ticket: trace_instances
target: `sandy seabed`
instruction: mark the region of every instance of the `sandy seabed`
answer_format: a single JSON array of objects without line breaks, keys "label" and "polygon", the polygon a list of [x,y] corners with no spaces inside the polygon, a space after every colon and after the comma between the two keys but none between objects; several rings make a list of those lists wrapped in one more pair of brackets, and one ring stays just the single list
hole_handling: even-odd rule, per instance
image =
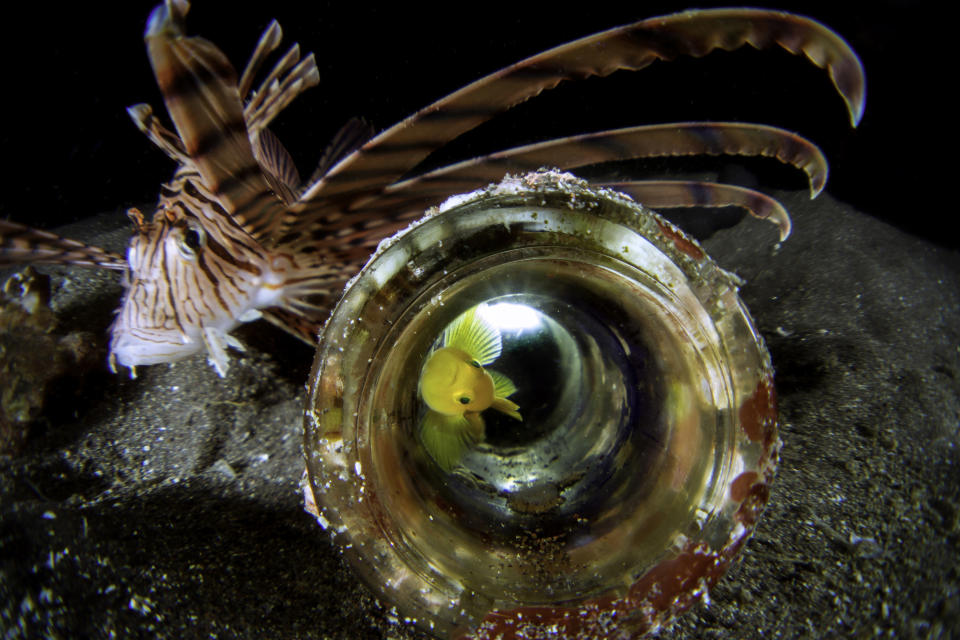
[{"label": "sandy seabed", "polygon": [[[775,253],[773,226],[750,220],[715,234],[704,246],[721,265],[746,279],[741,293],[769,347],[777,373],[783,447],[769,506],[739,561],[703,603],[660,634],[660,638],[955,637],[960,624],[960,254],[920,241],[824,195],[811,203],[801,194],[780,194],[794,217],[794,235]],[[4,638],[421,638],[382,610],[330,543],[328,536],[300,506],[301,412],[312,353],[263,322],[237,332],[249,349],[235,358],[228,376],[220,380],[201,355],[180,363],[142,368],[136,381],[102,371],[85,375],[83,395],[52,399],[21,456],[0,458],[0,623]],[[104,338],[121,291],[116,275],[89,270],[52,269],[61,324],[83,328]],[[128,227],[122,216],[108,215],[72,227],[65,233],[122,251]]]}]

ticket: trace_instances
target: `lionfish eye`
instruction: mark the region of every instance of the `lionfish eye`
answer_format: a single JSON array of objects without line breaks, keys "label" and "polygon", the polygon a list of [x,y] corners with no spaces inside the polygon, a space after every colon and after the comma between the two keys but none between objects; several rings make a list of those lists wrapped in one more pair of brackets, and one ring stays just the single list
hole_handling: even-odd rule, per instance
[{"label": "lionfish eye", "polygon": [[205,231],[200,227],[191,225],[182,230],[178,240],[178,247],[182,255],[186,258],[191,259],[195,257],[198,250],[202,248],[205,244]]},{"label": "lionfish eye", "polygon": [[196,250],[200,248],[202,241],[202,237],[200,233],[197,229],[188,229],[184,234],[184,243],[193,250]]}]

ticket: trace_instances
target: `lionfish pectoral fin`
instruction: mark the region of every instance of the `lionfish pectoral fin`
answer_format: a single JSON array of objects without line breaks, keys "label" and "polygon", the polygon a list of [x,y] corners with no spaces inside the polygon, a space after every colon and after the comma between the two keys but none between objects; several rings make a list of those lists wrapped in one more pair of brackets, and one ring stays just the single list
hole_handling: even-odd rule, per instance
[{"label": "lionfish pectoral fin", "polygon": [[[119,374],[120,368],[124,366],[119,364],[115,353],[111,352],[109,353],[107,362],[109,371],[114,374]],[[132,365],[127,368],[130,379],[136,379],[137,375],[136,366]]]},{"label": "lionfish pectoral fin", "polygon": [[778,225],[780,242],[788,238],[792,229],[792,223],[788,212],[779,201],[759,191],[733,185],[701,181],[662,181],[596,182],[596,186],[606,187],[626,193],[642,204],[653,209],[683,207],[708,207],[715,208],[733,206],[745,209],[751,216]]},{"label": "lionfish pectoral fin", "polygon": [[239,92],[236,72],[222,52],[211,43],[199,37],[184,37],[181,23],[189,5],[181,0],[169,2],[157,8],[151,16],[145,35],[149,57],[160,89],[185,151],[202,177],[204,183],[235,222],[256,240],[269,238],[285,207],[267,182],[253,152]]},{"label": "lionfish pectoral fin", "polygon": [[363,118],[353,117],[339,129],[325,149],[314,172],[306,185],[305,190],[315,182],[319,180],[333,167],[360,147],[374,136],[374,128]]},{"label": "lionfish pectoral fin", "polygon": [[259,319],[263,317],[263,313],[257,309],[249,309],[241,313],[237,318],[237,320],[242,323],[252,322]]},{"label": "lionfish pectoral fin", "polygon": [[[796,54],[802,53],[816,65],[827,70],[855,125],[862,117],[866,83],[861,61],[845,41],[832,31],[813,20],[789,14],[761,9],[708,9],[656,17],[582,38],[536,55],[491,74],[439,100],[384,131],[313,184],[301,196],[302,202],[321,197],[366,201],[375,196],[444,144],[492,117],[567,80],[608,75],[618,70],[639,70],[658,60],[671,60],[681,55],[702,56],[717,49],[732,50],[748,44],[758,49],[780,47]],[[380,148],[390,148],[389,159],[376,151]]]},{"label": "lionfish pectoral fin", "polygon": [[[748,44],[760,49],[781,47],[795,54],[803,53],[815,64],[826,69],[847,106],[852,125],[860,121],[865,100],[865,74],[856,53],[836,33],[808,18],[762,9],[709,9],[656,17],[573,41],[516,63],[479,80],[427,106],[378,135],[330,168],[326,174],[312,176],[284,223],[285,232],[306,232],[320,224],[328,231],[327,239],[317,240],[317,251],[332,251],[348,242],[369,251],[382,239],[396,232],[406,221],[455,192],[471,190],[502,178],[504,171],[524,170],[522,158],[480,158],[460,176],[445,175],[437,184],[423,184],[418,178],[397,182],[433,151],[492,117],[567,80],[608,75],[617,70],[639,70],[658,60],[671,60],[682,55],[702,56],[717,49],[732,50]],[[801,166],[809,174],[813,193],[823,186],[817,166]],[[320,203],[337,201],[338,218],[329,220],[330,211]],[[446,189],[443,184],[448,180],[466,183],[462,188]],[[603,148],[587,139],[582,147]],[[777,157],[798,167],[795,160]],[[367,221],[376,221],[376,226],[366,228]],[[377,152],[389,148],[390,154]]]},{"label": "lionfish pectoral fin", "polygon": [[312,320],[304,314],[276,307],[261,310],[263,319],[280,328],[311,346],[316,346],[318,336],[322,326],[322,320]]},{"label": "lionfish pectoral fin", "polygon": [[812,198],[821,192],[827,180],[828,164],[821,150],[810,141],[790,131],[766,125],[731,122],[683,122],[630,127],[565,137],[513,148],[455,163],[391,185],[385,189],[383,195],[364,205],[394,209],[414,197],[422,209],[422,202],[440,200],[452,193],[466,192],[500,180],[506,172],[523,173],[532,172],[544,167],[572,170],[581,167],[643,158],[709,155],[759,156],[772,158],[801,170],[807,175]]},{"label": "lionfish pectoral fin", "polygon": [[94,267],[118,270],[125,270],[129,264],[124,256],[101,248],[59,236],[60,235],[4,220],[0,220],[0,266],[24,263],[40,263]]},{"label": "lionfish pectoral fin", "polygon": [[207,327],[203,329],[202,338],[207,351],[208,361],[215,369],[220,377],[225,377],[229,367],[229,356],[226,350],[228,346],[242,352],[245,351],[245,347],[236,338],[221,330],[213,327]]},{"label": "lionfish pectoral fin", "polygon": [[296,200],[296,196],[300,183],[299,173],[289,153],[277,137],[268,129],[262,129],[254,139],[254,155],[263,171],[268,183],[286,204],[291,204]]},{"label": "lionfish pectoral fin", "polygon": [[[466,415],[448,416],[429,409],[424,417],[420,432],[420,437],[425,449],[430,456],[444,471],[448,471],[458,464],[466,450],[477,443],[481,437],[477,435],[476,420],[471,421]],[[480,431],[482,437],[482,418],[480,424]]]}]

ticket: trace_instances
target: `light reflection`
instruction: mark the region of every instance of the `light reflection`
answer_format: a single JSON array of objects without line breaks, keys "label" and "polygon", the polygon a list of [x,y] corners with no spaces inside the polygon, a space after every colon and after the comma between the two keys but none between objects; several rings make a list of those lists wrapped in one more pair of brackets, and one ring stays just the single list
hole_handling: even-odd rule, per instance
[{"label": "light reflection", "polygon": [[540,328],[542,322],[540,313],[531,307],[521,304],[506,302],[501,302],[490,305],[482,305],[478,311],[487,321],[502,331],[514,331],[518,332]]}]

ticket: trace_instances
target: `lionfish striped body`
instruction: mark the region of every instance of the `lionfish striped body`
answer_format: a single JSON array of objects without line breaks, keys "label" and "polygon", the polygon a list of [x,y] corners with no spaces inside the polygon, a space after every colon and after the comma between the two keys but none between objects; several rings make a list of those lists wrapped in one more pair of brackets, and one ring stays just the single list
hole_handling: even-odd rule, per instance
[{"label": "lionfish striped body", "polygon": [[[136,229],[125,257],[10,222],[0,221],[0,263],[43,262],[126,270],[126,295],[111,330],[110,365],[135,366],[173,361],[204,349],[221,376],[228,368],[227,347],[241,347],[229,333],[241,323],[262,317],[311,343],[331,303],[349,277],[361,266],[374,246],[430,206],[452,195],[501,179],[505,173],[532,170],[545,166],[567,169],[609,161],[666,155],[729,154],[770,156],[807,173],[813,197],[824,187],[827,163],[812,142],[777,128],[738,123],[687,123],[628,128],[548,141],[473,159],[403,180],[420,161],[450,140],[499,113],[564,81],[641,67],[682,55],[700,56],[718,48],[781,46],[828,70],[856,126],[862,114],[865,90],[862,67],[853,51],[837,35],[813,21],[788,14],[760,10],[726,9],[691,12],[647,20],[578,40],[514,64],[437,101],[373,138],[361,121],[348,122],[328,148],[313,176],[302,184],[290,156],[266,127],[298,94],[319,82],[312,54],[301,60],[295,44],[253,90],[254,79],[281,39],[280,27],[274,22],[267,28],[240,78],[223,54],[207,40],[184,36],[182,24],[189,6],[186,0],[168,0],[151,14],[145,34],[149,56],[176,132],[166,129],[146,104],[128,109],[137,126],[178,165],[172,180],[162,186],[155,214],[149,223],[136,209],[129,212]],[[779,225],[782,239],[790,232],[790,218],[779,203],[756,191],[712,182],[609,182],[651,207],[738,205]]]},{"label": "lionfish striped body", "polygon": [[170,183],[163,186],[157,216],[148,224],[133,210],[131,214],[136,229],[127,253],[130,275],[126,297],[113,326],[110,349],[112,361],[129,366],[173,361],[206,348],[212,363],[222,375],[227,370],[226,346],[242,348],[229,334],[239,323],[262,317],[261,309],[273,307],[270,318],[289,312],[288,327],[307,338],[313,325],[300,329],[296,317],[310,313],[309,296],[329,294],[324,283],[336,279],[336,272],[322,264],[312,266],[294,253],[266,250],[238,226],[222,223],[223,210],[212,195],[204,191],[196,173],[182,168]]}]

